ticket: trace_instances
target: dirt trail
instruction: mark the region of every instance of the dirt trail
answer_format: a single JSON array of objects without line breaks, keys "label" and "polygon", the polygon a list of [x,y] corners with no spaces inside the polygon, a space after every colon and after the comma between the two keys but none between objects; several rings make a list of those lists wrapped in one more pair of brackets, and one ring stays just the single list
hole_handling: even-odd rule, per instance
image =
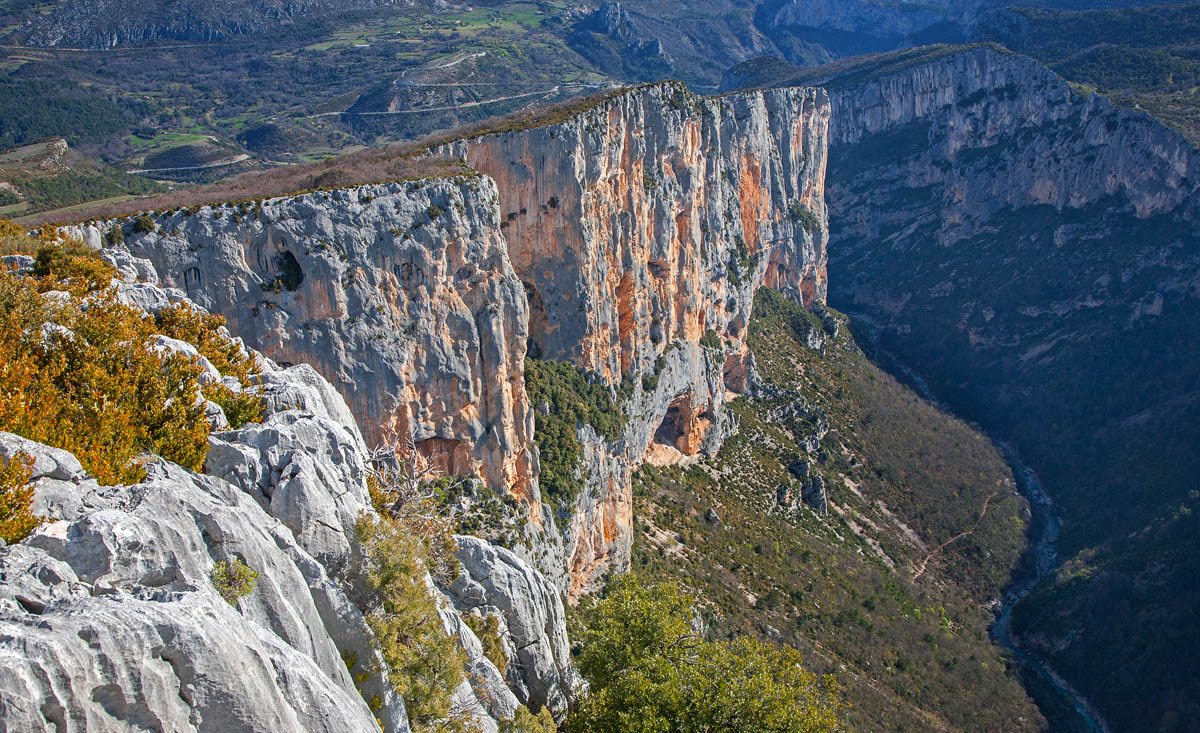
[{"label": "dirt trail", "polygon": [[962,538],[972,534],[982,521],[987,513],[990,501],[997,494],[994,490],[985,500],[980,516],[976,521],[973,527],[958,534],[944,542],[932,550],[925,558],[914,575],[913,580],[915,581],[924,574],[931,559],[951,544]]}]

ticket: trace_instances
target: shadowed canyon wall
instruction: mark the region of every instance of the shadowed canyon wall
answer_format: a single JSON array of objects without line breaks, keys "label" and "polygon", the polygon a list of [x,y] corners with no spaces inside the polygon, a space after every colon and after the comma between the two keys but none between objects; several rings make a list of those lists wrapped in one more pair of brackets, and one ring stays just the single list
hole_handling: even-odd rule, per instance
[{"label": "shadowed canyon wall", "polygon": [[1155,727],[1198,712],[1191,691],[1200,675],[1193,653],[1200,631],[1190,611],[1200,599],[1193,513],[1200,407],[1200,235],[1200,154],[1186,139],[1140,111],[1114,108],[1104,97],[1080,93],[1048,69],[1025,57],[994,47],[918,49],[804,74],[803,81],[828,86],[832,107],[829,175],[831,304],[871,323],[881,353],[918,372],[940,399],[1014,445],[1023,460],[1036,469],[1063,518],[1059,548],[1064,566],[1015,609],[1014,631],[1098,706],[1115,730]]}]

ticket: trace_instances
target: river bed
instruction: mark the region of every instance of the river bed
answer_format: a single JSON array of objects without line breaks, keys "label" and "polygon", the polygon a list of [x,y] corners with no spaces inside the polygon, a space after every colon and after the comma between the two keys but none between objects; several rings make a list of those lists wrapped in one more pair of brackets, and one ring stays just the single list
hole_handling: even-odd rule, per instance
[{"label": "river bed", "polygon": [[[1021,563],[995,610],[995,619],[990,630],[993,640],[1011,651],[1021,668],[1026,688],[1052,722],[1051,729],[1095,733],[1108,733],[1109,729],[1102,716],[1089,701],[1045,662],[1019,645],[1012,635],[1012,615],[1015,605],[1029,594],[1041,580],[1055,571],[1059,565],[1058,542],[1061,523],[1053,501],[1033,469],[1022,461],[1012,444],[988,435],[1001,452],[1012,470],[1021,492],[1028,500],[1032,516],[1025,561]],[[871,339],[869,358],[943,411],[956,415],[952,407],[939,400],[922,377],[887,353],[880,351],[876,342]],[[873,334],[878,326],[868,318],[855,314],[851,319],[868,326]]]}]

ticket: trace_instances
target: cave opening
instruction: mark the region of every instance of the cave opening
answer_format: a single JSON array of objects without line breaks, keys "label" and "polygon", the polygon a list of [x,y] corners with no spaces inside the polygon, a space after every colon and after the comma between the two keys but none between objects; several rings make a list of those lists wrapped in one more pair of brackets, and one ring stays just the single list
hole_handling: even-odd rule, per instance
[{"label": "cave opening", "polygon": [[690,393],[677,396],[669,405],[665,415],[655,433],[654,442],[671,447],[688,456],[695,455],[699,452],[710,427],[716,419],[709,405],[696,405]]}]

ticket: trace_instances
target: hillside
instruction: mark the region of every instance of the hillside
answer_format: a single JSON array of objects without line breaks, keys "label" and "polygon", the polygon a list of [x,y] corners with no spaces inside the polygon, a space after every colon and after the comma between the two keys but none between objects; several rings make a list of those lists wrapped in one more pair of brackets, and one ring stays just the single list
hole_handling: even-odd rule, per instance
[{"label": "hillside", "polygon": [[829,87],[833,108],[828,198],[831,212],[830,301],[873,330],[881,360],[902,374],[918,374],[935,396],[1012,445],[1040,476],[1062,516],[1061,569],[1017,609],[1015,630],[1027,648],[1038,652],[1098,706],[1114,729],[1137,729],[1147,720],[1169,723],[1187,710],[1195,672],[1190,653],[1200,632],[1187,615],[1196,594],[1190,535],[1196,428],[1197,242],[1194,232],[1198,154],[1186,139],[1140,112],[1117,109],[1100,97],[1081,94],[1056,75],[1026,58],[988,48],[942,48],[859,59],[803,73],[802,79]]},{"label": "hillside", "polygon": [[635,477],[636,535],[632,565],[646,573],[681,578],[707,600],[707,620],[714,634],[753,634],[795,645],[816,669],[836,673],[851,703],[847,723],[858,730],[1039,730],[1044,723],[1003,654],[988,638],[992,612],[1022,551],[1029,510],[998,450],[972,428],[938,411],[869,362],[859,350],[840,315],[828,310],[819,318],[766,289],[756,299],[749,344],[763,377],[755,399],[741,398],[731,406],[739,428],[715,456],[676,465],[644,466]]},{"label": "hillside", "polygon": [[[243,168],[320,160],[328,156],[409,139],[515,111],[639,82],[681,79],[698,92],[713,92],[728,66],[767,54],[802,63],[820,63],[854,50],[838,36],[849,21],[827,2],[806,15],[795,3],[728,0],[576,3],[565,0],[526,0],[433,4],[424,0],[365,0],[349,3],[200,0],[148,3],[137,0],[107,0],[93,3],[22,2],[0,9],[0,84],[14,92],[31,87],[71,87],[71,123],[104,119],[114,124],[87,130],[96,149],[87,151],[128,170],[155,167],[140,164],[142,156],[171,150],[185,137],[230,147],[251,158]],[[865,46],[867,50],[887,50],[923,39],[922,30],[934,16],[963,14],[949,7],[932,11],[923,3],[862,4],[851,14],[859,26],[881,13],[903,31],[886,30]],[[60,92],[20,94],[24,114],[50,121],[63,105]],[[184,176],[172,172],[169,180],[208,181],[242,172],[237,167]],[[282,131],[274,145],[262,147],[253,131],[267,125]],[[50,129],[43,134],[68,137],[72,145],[83,144],[66,129]]]},{"label": "hillside", "polygon": [[0,154],[0,215],[13,218],[32,215],[45,211],[69,208],[101,200],[125,200],[164,191],[164,187],[156,182],[104,164],[74,150],[62,138],[53,141],[14,148]]},{"label": "hillside", "polygon": [[354,11],[377,10],[391,6],[421,5],[420,0],[356,0],[352,2],[331,2],[327,0],[303,0],[299,2],[281,2],[277,0],[170,0],[166,2],[147,2],[143,0],[107,0],[99,3],[45,3],[41,11],[27,16],[14,35],[26,45],[101,48],[150,43],[166,40],[197,42],[223,41],[239,36],[254,35],[331,16],[343,15]]},{"label": "hillside", "polygon": [[1078,10],[1025,7],[1001,8],[982,15],[972,33],[974,39],[997,42],[1039,60],[1070,81],[1099,91],[1119,106],[1142,109],[1185,135],[1194,144],[1200,144],[1200,64],[1195,47],[1200,35],[1200,4],[1187,3],[1133,8]]}]

